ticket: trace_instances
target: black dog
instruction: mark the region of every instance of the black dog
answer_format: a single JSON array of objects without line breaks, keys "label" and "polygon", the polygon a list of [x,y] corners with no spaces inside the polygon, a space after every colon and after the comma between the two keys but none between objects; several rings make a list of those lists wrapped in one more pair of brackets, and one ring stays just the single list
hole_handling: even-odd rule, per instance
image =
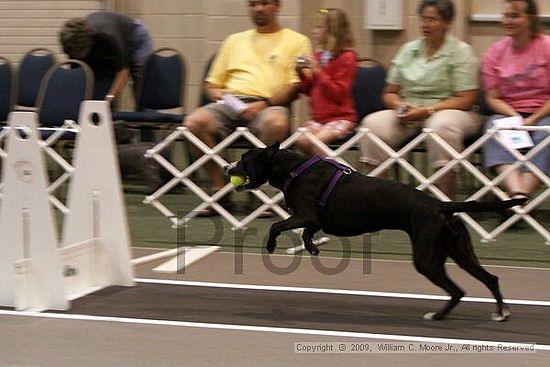
[{"label": "black dog", "polygon": [[450,294],[451,298],[440,311],[424,315],[426,319],[443,319],[458,303],[465,293],[447,276],[444,263],[449,255],[461,267],[488,287],[497,301],[497,313],[491,317],[496,321],[505,321],[510,314],[502,299],[497,277],[486,271],[476,258],[468,231],[462,221],[452,213],[461,212],[491,211],[507,208],[524,203],[524,198],[492,203],[471,201],[465,202],[443,202],[425,193],[398,182],[365,176],[326,159],[305,157],[297,153],[283,149],[277,143],[272,146],[250,150],[243,155],[240,161],[225,168],[230,176],[241,176],[243,183],[235,190],[255,189],[267,182],[272,186],[282,190],[285,196],[285,201],[292,214],[288,219],[273,224],[270,229],[267,245],[268,252],[272,253],[276,246],[276,239],[282,231],[304,227],[303,238],[306,249],[313,255],[320,253],[312,240],[314,233],[320,230],[328,234],[340,236],[354,236],[385,229],[397,229],[407,231],[412,243],[414,265],[417,271]]}]

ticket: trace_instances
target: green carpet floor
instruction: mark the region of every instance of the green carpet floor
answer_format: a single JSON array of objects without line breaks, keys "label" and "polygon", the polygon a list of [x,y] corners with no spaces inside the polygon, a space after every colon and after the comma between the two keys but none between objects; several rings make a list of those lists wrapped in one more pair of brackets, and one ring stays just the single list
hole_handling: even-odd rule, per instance
[{"label": "green carpet floor", "polygon": [[[185,228],[174,229],[166,218],[152,206],[141,203],[145,197],[140,186],[125,185],[125,197],[133,247],[170,248],[188,245],[220,245],[223,251],[241,251],[259,253],[263,251],[267,230],[276,218],[256,220],[248,227],[242,240],[230,227],[229,223],[220,217],[206,219],[198,218],[191,220]],[[550,268],[550,246],[546,245],[543,237],[525,224],[523,229],[510,230],[498,237],[496,242],[482,244],[478,235],[471,230],[474,245],[481,262],[485,264]],[[343,256],[361,257],[366,256],[365,251],[370,251],[371,258],[411,260],[411,248],[407,235],[400,231],[383,231],[366,236],[341,239],[335,237],[321,248],[321,255],[338,257]],[[167,194],[161,201],[175,213],[183,213],[193,209],[199,202],[198,198],[184,190],[179,190],[175,193]],[[299,237],[293,234],[280,236],[278,251],[282,253],[284,249],[300,244]],[[485,214],[481,224],[487,229],[496,227],[498,220],[494,214]],[[550,210],[537,211],[535,217],[547,228],[550,223]],[[245,194],[235,194],[234,199],[237,203],[237,208],[244,206]]]}]

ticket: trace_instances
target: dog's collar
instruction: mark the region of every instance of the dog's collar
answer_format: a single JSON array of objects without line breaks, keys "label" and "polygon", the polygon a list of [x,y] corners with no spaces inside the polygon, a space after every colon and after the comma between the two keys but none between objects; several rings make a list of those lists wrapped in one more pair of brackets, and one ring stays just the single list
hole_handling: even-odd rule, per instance
[{"label": "dog's collar", "polygon": [[285,195],[287,194],[287,191],[293,181],[297,177],[316,163],[320,161],[323,161],[332,165],[338,169],[332,177],[323,194],[319,202],[320,208],[324,207],[328,199],[334,188],[344,174],[349,174],[352,172],[351,168],[333,160],[324,158],[319,156],[315,156],[310,158],[301,164],[295,169],[291,171],[284,184],[282,190]]}]

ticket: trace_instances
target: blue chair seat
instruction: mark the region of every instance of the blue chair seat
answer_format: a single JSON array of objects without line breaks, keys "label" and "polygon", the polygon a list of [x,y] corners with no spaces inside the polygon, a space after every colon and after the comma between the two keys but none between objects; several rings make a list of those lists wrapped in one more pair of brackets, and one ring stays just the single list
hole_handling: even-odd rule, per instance
[{"label": "blue chair seat", "polygon": [[183,110],[184,89],[186,72],[186,66],[182,57],[177,50],[170,48],[160,48],[150,55],[144,65],[142,78],[138,82],[136,105],[137,112],[113,111],[113,120],[133,124],[132,128],[145,129],[153,129],[160,128],[162,124],[181,124],[186,114],[159,112],[163,110],[169,110],[178,108]]},{"label": "blue chair seat", "polygon": [[[38,128],[38,131],[42,140],[46,140],[56,132],[56,128]],[[75,131],[67,130],[69,131],[66,131],[60,136],[58,140],[61,141],[75,141],[77,132]],[[10,128],[3,123],[1,124],[0,125],[0,130],[9,130]]]},{"label": "blue chair seat", "polygon": [[18,82],[16,103],[18,106],[29,107],[36,107],[37,100],[41,82],[47,71],[56,64],[56,58],[53,52],[46,48],[39,47],[28,51],[23,57],[19,66],[17,84]]},{"label": "blue chair seat", "polygon": [[15,87],[14,78],[14,72],[11,64],[8,59],[0,56],[0,122],[4,122],[7,120],[8,116],[12,109],[13,105]]},{"label": "blue chair seat", "polygon": [[184,114],[176,114],[159,112],[154,110],[148,110],[144,111],[117,111],[113,112],[112,117],[114,121],[118,120],[122,120],[126,122],[130,122],[139,123],[143,122],[160,123],[181,123],[186,115]]},{"label": "blue chair seat", "polygon": [[48,70],[41,83],[37,101],[39,119],[41,126],[50,127],[62,126],[66,119],[78,121],[81,102],[91,98],[93,87],[93,74],[89,66],[82,62],[77,60],[68,60],[57,64]]},{"label": "blue chair seat", "polygon": [[385,107],[382,100],[382,94],[385,86],[386,72],[385,68],[381,65],[369,66],[371,67],[358,66],[356,76],[352,90],[358,116],[359,122],[366,116],[371,113],[383,110]]},{"label": "blue chair seat", "polygon": [[[385,108],[382,99],[382,95],[385,84],[386,72],[385,68],[375,60],[369,59],[360,59],[359,61],[366,61],[373,62],[377,65],[371,66],[358,66],[354,83],[352,88],[352,92],[358,116],[358,128],[360,127],[362,119],[367,115]],[[328,145],[331,149],[335,149],[349,140],[357,133],[354,131]],[[351,147],[352,151],[358,147]]]},{"label": "blue chair seat", "polygon": [[[71,141],[76,139],[76,132],[72,131],[66,131],[59,137],[59,141]],[[40,135],[42,140],[46,140],[56,132],[57,131],[53,129],[49,129],[39,128]]]}]

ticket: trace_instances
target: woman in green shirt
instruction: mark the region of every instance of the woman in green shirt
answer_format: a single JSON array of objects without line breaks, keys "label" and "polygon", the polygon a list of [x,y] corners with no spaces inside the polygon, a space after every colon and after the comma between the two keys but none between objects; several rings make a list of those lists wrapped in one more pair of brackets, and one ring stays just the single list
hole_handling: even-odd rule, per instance
[{"label": "woman in green shirt", "polygon": [[[423,127],[430,128],[457,151],[463,150],[463,137],[476,133],[481,129],[482,121],[479,115],[471,110],[477,98],[479,86],[478,81],[478,64],[471,47],[465,43],[448,34],[454,17],[454,6],[451,0],[422,0],[418,7],[422,37],[406,44],[400,49],[391,64],[383,94],[383,101],[388,109],[376,112],[365,117],[361,123],[391,147],[395,149],[420,132]],[[389,156],[367,136],[361,143],[361,161],[367,165],[368,169],[372,169],[386,160]],[[436,169],[446,164],[451,159],[444,149],[429,139],[427,143],[428,154],[430,163]],[[454,197],[455,181],[455,173],[451,171],[440,179],[436,184],[449,197]]]}]

